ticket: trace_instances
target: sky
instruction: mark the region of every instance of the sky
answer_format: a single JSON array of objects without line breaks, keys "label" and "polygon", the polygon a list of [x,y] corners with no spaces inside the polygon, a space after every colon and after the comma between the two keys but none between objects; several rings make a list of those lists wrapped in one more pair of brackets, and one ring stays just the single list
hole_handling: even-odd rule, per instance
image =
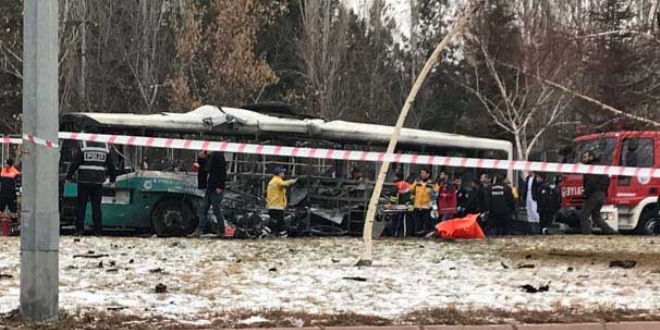
[{"label": "sky", "polygon": [[[409,0],[384,0],[390,8],[391,16],[394,17],[401,34],[408,36],[410,27],[409,20],[410,22],[410,11]],[[371,0],[344,0],[349,6],[362,16],[365,16]]]},{"label": "sky", "polygon": [[[389,7],[391,17],[395,18],[399,32],[402,36],[409,37],[410,33],[410,0],[384,0]],[[366,16],[369,6],[372,0],[343,0],[349,7],[353,9],[362,16]],[[465,2],[462,0],[451,0],[449,5],[454,11]]]}]

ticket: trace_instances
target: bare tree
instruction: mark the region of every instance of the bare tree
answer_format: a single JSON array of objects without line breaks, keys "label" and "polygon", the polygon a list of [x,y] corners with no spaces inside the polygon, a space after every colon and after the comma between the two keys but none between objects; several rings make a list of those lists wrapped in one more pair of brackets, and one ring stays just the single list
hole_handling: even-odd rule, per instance
[{"label": "bare tree", "polygon": [[303,37],[300,41],[300,54],[305,66],[305,77],[308,82],[310,90],[307,100],[312,110],[322,117],[330,119],[342,117],[346,111],[344,94],[346,90],[342,88],[342,82],[346,80],[344,75],[348,74],[343,68],[348,50],[347,46],[348,26],[348,14],[346,8],[339,1],[327,0],[298,0],[302,15]]},{"label": "bare tree", "polygon": [[151,113],[159,95],[159,92],[165,77],[163,73],[166,62],[161,56],[162,49],[164,44],[163,40],[165,36],[165,18],[171,9],[169,0],[139,0],[135,9],[125,11],[130,18],[130,37],[125,39],[122,49],[125,62],[133,76],[138,90],[145,107],[144,112]]},{"label": "bare tree", "polygon": [[[482,43],[478,41],[480,45],[481,53],[489,80],[494,83],[495,93],[488,91],[481,85],[483,81],[476,66],[474,68],[473,85],[451,78],[475,96],[487,114],[497,126],[513,136],[516,149],[517,158],[521,160],[527,160],[532,152],[546,132],[559,122],[562,115],[571,103],[572,97],[560,90],[543,84],[535,79],[526,77],[525,71],[512,69],[498,64],[492,57]],[[557,78],[562,72],[562,63],[554,63],[552,78]]]}]

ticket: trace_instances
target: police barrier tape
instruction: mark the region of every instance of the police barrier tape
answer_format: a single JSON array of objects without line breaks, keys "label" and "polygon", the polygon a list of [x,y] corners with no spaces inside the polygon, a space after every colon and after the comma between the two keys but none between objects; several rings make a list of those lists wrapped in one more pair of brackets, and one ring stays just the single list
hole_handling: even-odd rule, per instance
[{"label": "police barrier tape", "polygon": [[[422,155],[416,154],[397,154],[386,156],[384,152],[357,151],[314,148],[292,147],[229,142],[223,141],[211,141],[133,136],[96,134],[65,132],[59,132],[59,139],[101,142],[111,144],[192,150],[204,150],[261,155],[354,161],[382,162],[387,159],[395,163],[405,163],[423,165],[432,165],[448,167],[475,168],[506,170],[513,170],[558,173],[591,174],[602,174],[643,178],[660,178],[660,168],[641,168],[599,165],[572,164],[484,159]],[[58,147],[55,143],[25,135],[24,139],[34,143],[54,148]],[[20,139],[3,138],[3,143],[22,143]]]},{"label": "police barrier tape", "polygon": [[48,148],[58,148],[59,146],[57,143],[47,140],[35,137],[31,135],[26,134],[21,138],[14,138],[4,135],[0,138],[0,144],[22,144],[23,140],[26,140],[34,144],[44,146]]}]

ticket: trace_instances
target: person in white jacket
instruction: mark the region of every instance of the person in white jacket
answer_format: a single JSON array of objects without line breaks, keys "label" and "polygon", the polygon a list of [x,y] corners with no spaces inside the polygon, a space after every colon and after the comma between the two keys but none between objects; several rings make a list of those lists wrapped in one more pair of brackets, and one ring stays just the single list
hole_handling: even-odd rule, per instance
[{"label": "person in white jacket", "polygon": [[540,220],[540,216],[538,212],[537,194],[538,186],[535,173],[531,172],[527,177],[525,183],[525,196],[524,194],[526,209],[527,217],[527,221],[538,226]]}]

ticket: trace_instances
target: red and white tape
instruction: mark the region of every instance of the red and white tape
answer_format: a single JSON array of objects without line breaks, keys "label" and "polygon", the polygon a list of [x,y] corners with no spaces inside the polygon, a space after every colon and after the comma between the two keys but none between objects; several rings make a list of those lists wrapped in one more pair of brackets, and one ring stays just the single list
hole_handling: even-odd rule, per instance
[{"label": "red and white tape", "polygon": [[14,138],[4,135],[0,140],[1,141],[0,143],[3,144],[20,144],[22,143],[22,139],[18,138]]},{"label": "red and white tape", "polygon": [[[111,144],[192,150],[203,150],[262,155],[352,161],[360,161],[381,162],[387,159],[395,163],[404,163],[450,167],[475,168],[506,170],[513,170],[558,173],[593,174],[600,174],[646,178],[660,178],[660,168],[641,168],[597,165],[572,164],[484,159],[436,156],[413,154],[396,154],[388,156],[383,152],[376,152],[293,147],[240,143],[182,139],[113,135],[60,132],[58,138],[72,140],[101,142]],[[57,147],[57,144],[41,139],[31,138],[25,138],[26,140],[49,147]]]},{"label": "red and white tape", "polygon": [[18,138],[13,138],[5,135],[0,138],[0,144],[22,144],[23,140],[26,140],[34,144],[44,146],[48,148],[57,148],[59,147],[58,143],[36,137],[32,135],[25,134],[22,139]]}]

